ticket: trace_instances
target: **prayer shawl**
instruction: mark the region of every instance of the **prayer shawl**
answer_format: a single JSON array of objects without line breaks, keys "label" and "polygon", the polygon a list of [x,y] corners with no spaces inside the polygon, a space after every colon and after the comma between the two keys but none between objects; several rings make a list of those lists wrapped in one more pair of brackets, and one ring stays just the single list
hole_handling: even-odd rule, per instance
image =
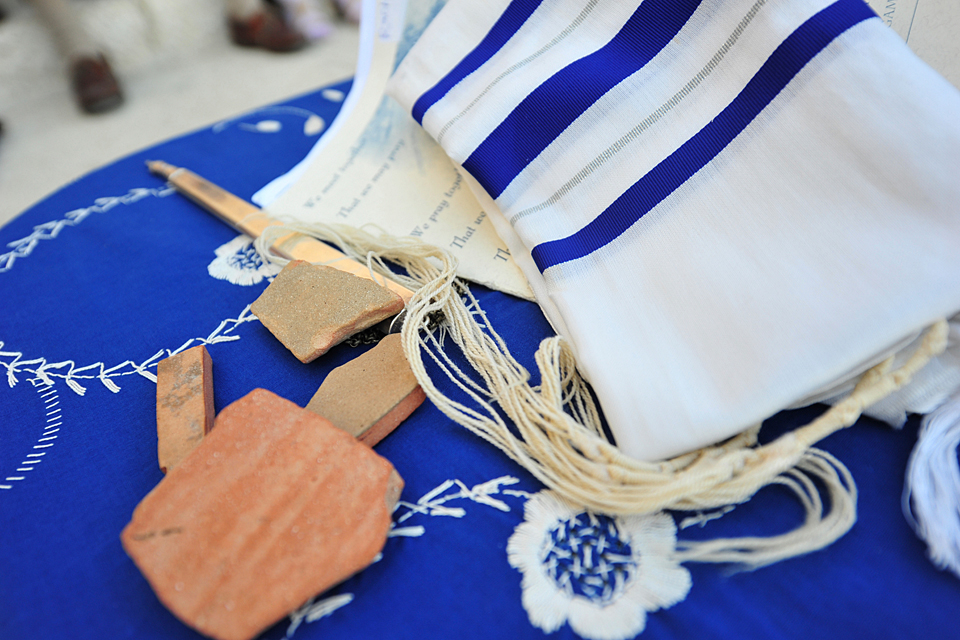
[{"label": "prayer shawl", "polygon": [[[616,2],[599,0],[450,0],[399,66],[388,89],[461,168],[527,276],[547,317],[574,350],[578,367],[594,388],[619,448],[634,459],[657,461],[724,440],[787,407],[843,394],[864,371],[896,352],[909,355],[923,329],[960,311],[960,93],[928,67],[860,0],[653,0]],[[885,416],[896,423],[906,410],[933,409],[959,384],[957,357],[948,350],[916,384],[889,401]]]}]

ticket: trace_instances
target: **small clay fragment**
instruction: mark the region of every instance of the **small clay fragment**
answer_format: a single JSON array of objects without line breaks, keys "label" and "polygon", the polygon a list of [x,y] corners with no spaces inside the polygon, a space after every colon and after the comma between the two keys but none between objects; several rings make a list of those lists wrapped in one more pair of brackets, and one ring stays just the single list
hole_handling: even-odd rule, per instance
[{"label": "small clay fragment", "polygon": [[306,408],[328,419],[335,425],[372,447],[390,433],[422,403],[425,396],[404,355],[399,333],[385,336],[373,349],[330,372]]},{"label": "small clay fragment", "polygon": [[312,597],[368,566],[383,548],[403,482],[390,463],[324,419],[260,388],[222,410],[211,433],[142,500],[120,537],[124,548],[148,580],[161,602],[184,622],[204,634],[222,640],[249,640]]},{"label": "small clay fragment", "polygon": [[205,347],[201,345],[186,350],[159,362],[157,370],[157,426],[159,467],[165,473],[175,466],[196,447],[213,426],[215,413],[214,408],[212,373],[212,361]]},{"label": "small clay fragment", "polygon": [[369,280],[330,267],[315,265],[302,261],[291,261],[251,306],[251,312],[258,317],[266,328],[276,337],[303,363],[310,362],[346,338],[400,312],[404,306],[402,298],[395,293]]}]

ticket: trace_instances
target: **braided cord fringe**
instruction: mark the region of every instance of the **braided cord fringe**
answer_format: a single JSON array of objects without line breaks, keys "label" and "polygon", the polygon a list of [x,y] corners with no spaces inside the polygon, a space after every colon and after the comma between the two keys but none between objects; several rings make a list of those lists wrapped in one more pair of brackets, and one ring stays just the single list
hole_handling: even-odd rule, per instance
[{"label": "braided cord fringe", "polygon": [[[745,538],[686,544],[678,553],[690,561],[735,562],[757,566],[821,548],[843,535],[855,521],[856,488],[848,471],[838,460],[811,446],[825,437],[856,422],[865,408],[908,384],[913,374],[945,349],[948,327],[944,319],[929,327],[919,348],[900,369],[891,370],[893,357],[866,372],[851,394],[812,422],[759,447],[757,440],[759,425],[723,442],[661,462],[642,462],[625,455],[604,436],[598,411],[586,383],[578,375],[572,350],[562,337],[544,339],[535,355],[542,385],[531,387],[528,372],[514,358],[465,284],[456,279],[457,260],[448,252],[410,238],[396,238],[380,232],[378,236],[346,225],[294,224],[268,228],[255,245],[264,258],[282,264],[268,249],[276,238],[293,230],[333,243],[378,274],[392,278],[416,292],[408,304],[401,335],[404,352],[425,394],[446,416],[497,447],[564,498],[593,511],[615,515],[651,513],[665,509],[702,510],[743,503],[768,484],[779,483],[793,490],[807,509],[806,523],[791,533],[767,539]],[[444,395],[429,377],[423,358],[430,358],[477,406],[471,408]],[[462,370],[444,353],[443,342],[449,338],[460,348],[474,375]],[[826,516],[812,477],[826,484],[832,507]],[[386,260],[405,268],[407,277],[391,272]],[[439,312],[444,319],[439,332],[432,330]],[[493,405],[498,405],[513,424],[512,429]]]}]

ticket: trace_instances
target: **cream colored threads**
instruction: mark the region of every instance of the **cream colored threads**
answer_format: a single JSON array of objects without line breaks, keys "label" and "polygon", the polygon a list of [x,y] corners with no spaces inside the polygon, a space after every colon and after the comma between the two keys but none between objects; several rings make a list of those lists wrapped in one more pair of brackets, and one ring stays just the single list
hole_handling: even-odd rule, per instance
[{"label": "cream colored threads", "polygon": [[[676,559],[681,562],[701,562],[734,563],[753,569],[825,547],[844,535],[856,521],[857,490],[852,476],[843,464],[829,453],[812,447],[806,450],[796,466],[771,480],[770,484],[782,484],[794,493],[805,509],[805,521],[800,527],[781,535],[766,537],[749,537],[711,540],[699,542],[679,540]],[[818,480],[826,486],[830,502],[830,510],[825,512],[825,504],[813,480]]]},{"label": "cream colored threads", "polygon": [[[758,566],[825,546],[845,533],[855,520],[856,486],[842,463],[812,445],[830,434],[853,424],[867,407],[908,384],[912,375],[946,348],[947,323],[942,319],[929,328],[918,350],[898,370],[891,370],[892,358],[866,372],[850,396],[807,425],[760,446],[757,442],[758,425],[722,443],[660,462],[642,462],[625,455],[605,438],[596,405],[577,369],[571,348],[560,336],[543,340],[535,356],[542,380],[539,388],[529,385],[529,374],[513,357],[466,286],[456,279],[456,261],[450,253],[409,238],[394,238],[344,226],[299,225],[284,227],[338,244],[346,254],[366,263],[371,271],[393,279],[416,292],[408,304],[401,338],[408,361],[426,395],[445,415],[497,447],[565,499],[595,512],[620,515],[654,513],[664,509],[705,510],[744,502],[769,483],[785,484],[799,497],[807,512],[807,522],[794,532],[767,539],[720,540],[684,546],[683,553],[688,560],[735,562]],[[429,377],[423,359],[429,358],[477,405],[473,408],[444,395]],[[445,341],[455,342],[474,371],[465,373],[445,354]],[[825,482],[831,507],[827,514],[812,479]],[[386,262],[394,262],[408,271],[408,278],[393,273]],[[264,253],[271,243],[268,235],[257,240],[257,249]],[[431,328],[440,313],[444,317],[439,333]],[[497,404],[513,424],[513,430],[493,406]]]}]

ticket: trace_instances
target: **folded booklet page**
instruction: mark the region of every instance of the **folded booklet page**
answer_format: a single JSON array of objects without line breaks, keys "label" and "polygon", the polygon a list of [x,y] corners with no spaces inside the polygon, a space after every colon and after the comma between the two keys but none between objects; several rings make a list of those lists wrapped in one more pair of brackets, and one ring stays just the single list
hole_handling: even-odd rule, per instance
[{"label": "folded booklet page", "polygon": [[867,3],[890,28],[905,41],[916,54],[956,87],[960,87],[960,41],[955,37],[960,26],[960,4],[954,0],[867,0]]},{"label": "folded booklet page", "polygon": [[459,274],[466,279],[514,295],[532,300],[533,293],[489,219],[442,148],[391,98],[384,96],[384,86],[396,66],[445,2],[380,2],[366,4],[367,11],[376,15],[362,23],[360,69],[341,121],[337,121],[307,159],[289,175],[272,182],[255,198],[276,217],[355,226],[374,225],[396,236],[413,236],[452,252],[459,262]]}]

